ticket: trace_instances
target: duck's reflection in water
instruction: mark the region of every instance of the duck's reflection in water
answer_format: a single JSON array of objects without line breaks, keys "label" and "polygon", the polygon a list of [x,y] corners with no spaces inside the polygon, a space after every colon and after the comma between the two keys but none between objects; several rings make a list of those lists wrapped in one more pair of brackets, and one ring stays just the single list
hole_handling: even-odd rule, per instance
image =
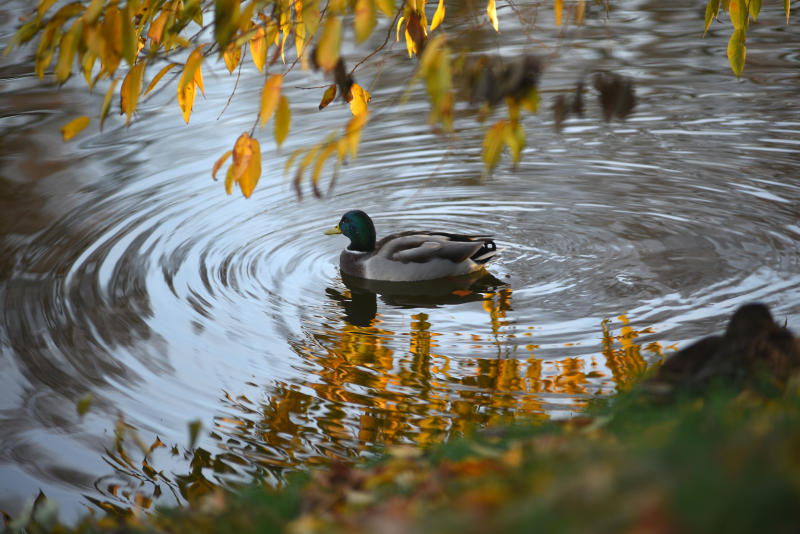
[{"label": "duck's reflection in water", "polygon": [[341,292],[329,287],[326,292],[329,297],[340,304],[344,312],[343,317],[345,321],[354,326],[370,326],[376,317],[378,297],[386,305],[403,308],[427,308],[471,302],[483,301],[488,293],[494,292],[507,284],[485,271],[471,275],[418,282],[391,282],[360,279],[342,274],[342,280],[349,290],[349,294]]}]

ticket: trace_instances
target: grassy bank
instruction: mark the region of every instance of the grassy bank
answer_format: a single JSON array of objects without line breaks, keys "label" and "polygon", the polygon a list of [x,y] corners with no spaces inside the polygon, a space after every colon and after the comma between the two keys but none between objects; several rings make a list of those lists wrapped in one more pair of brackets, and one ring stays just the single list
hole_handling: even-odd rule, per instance
[{"label": "grassy bank", "polygon": [[593,405],[588,416],[564,423],[526,424],[491,429],[425,452],[401,448],[388,451],[385,457],[368,465],[341,465],[299,476],[279,491],[252,487],[235,494],[217,492],[184,509],[165,509],[149,516],[87,518],[74,528],[56,524],[42,512],[27,528],[32,532],[261,532],[382,533],[435,532],[463,534],[485,532],[795,532],[800,530],[800,390],[792,382],[783,394],[764,397],[746,391],[718,389],[699,396],[653,402],[631,392]]}]

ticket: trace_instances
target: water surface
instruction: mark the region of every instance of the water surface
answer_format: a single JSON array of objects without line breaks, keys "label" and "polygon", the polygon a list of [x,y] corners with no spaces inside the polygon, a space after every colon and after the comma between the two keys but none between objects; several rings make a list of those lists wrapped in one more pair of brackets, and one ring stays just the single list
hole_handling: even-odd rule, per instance
[{"label": "water surface", "polygon": [[[768,6],[748,32],[747,64],[741,82],[732,75],[725,56],[729,25],[716,23],[702,40],[702,14],[694,2],[636,2],[610,12],[590,11],[582,28],[569,28],[562,39],[545,7],[532,27],[502,4],[499,11],[502,34],[470,29],[476,14],[449,8],[445,26],[487,53],[506,57],[529,52],[547,57],[540,113],[524,119],[529,145],[516,169],[507,159],[487,178],[479,155],[484,128],[463,113],[451,139],[429,129],[423,87],[416,86],[405,104],[396,95],[415,65],[397,44],[384,62],[366,63],[355,78],[372,92],[373,119],[364,132],[358,159],[342,168],[328,197],[316,200],[305,182],[302,202],[283,172],[285,157],[298,147],[314,145],[346,121],[349,111],[341,103],[316,111],[324,80],[310,72],[286,84],[294,115],[288,144],[277,152],[269,128],[257,133],[264,151],[263,176],[252,199],[230,196],[209,175],[214,162],[254,120],[262,81],[250,64],[226,113],[217,118],[235,85],[221,64],[205,72],[207,98],[196,101],[190,125],[185,126],[170,88],[143,102],[130,128],[117,116],[64,145],[57,128],[81,113],[97,116],[105,87],[89,95],[76,79],[60,89],[33,76],[30,48],[0,60],[0,450],[0,508],[12,513],[40,490],[59,501],[68,520],[90,507],[130,507],[183,501],[214,486],[260,478],[275,484],[288,472],[339,458],[367,455],[383,444],[427,445],[479,426],[523,416],[568,417],[593,395],[609,395],[674,347],[723,328],[729,314],[745,301],[763,301],[795,331],[800,330],[800,68],[797,25],[787,26],[779,6]],[[345,238],[322,235],[348,209],[357,207],[373,215],[380,235],[406,227],[494,234],[504,250],[478,285],[437,296],[378,294],[344,284],[336,263]],[[627,122],[604,123],[594,92],[586,92],[587,111],[555,134],[550,106],[557,95],[597,68],[633,77],[639,104]],[[0,41],[8,42],[23,1],[0,7]],[[188,423],[199,420],[203,425],[197,449],[189,449]],[[88,393],[95,398],[87,415],[78,416],[75,402]],[[383,29],[362,49],[346,51],[353,60],[382,41]],[[135,437],[154,449],[145,462]]]}]

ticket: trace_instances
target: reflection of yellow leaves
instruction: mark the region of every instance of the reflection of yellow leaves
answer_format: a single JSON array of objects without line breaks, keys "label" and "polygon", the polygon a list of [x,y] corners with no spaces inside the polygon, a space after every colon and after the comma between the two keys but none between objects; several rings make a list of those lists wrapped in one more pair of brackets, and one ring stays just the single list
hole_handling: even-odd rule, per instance
[{"label": "reflection of yellow leaves", "polygon": [[555,26],[561,26],[562,22],[563,12],[563,0],[554,0],[554,4]]},{"label": "reflection of yellow leaves", "polygon": [[68,141],[88,126],[90,122],[90,118],[86,116],[81,116],[69,122],[61,128],[62,135],[64,141]]}]

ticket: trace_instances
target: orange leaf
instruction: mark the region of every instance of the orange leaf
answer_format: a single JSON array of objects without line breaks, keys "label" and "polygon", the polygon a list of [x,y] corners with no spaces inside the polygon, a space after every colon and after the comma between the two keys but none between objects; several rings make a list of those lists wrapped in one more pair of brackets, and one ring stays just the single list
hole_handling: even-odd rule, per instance
[{"label": "orange leaf", "polygon": [[251,137],[247,133],[243,133],[236,141],[233,151],[233,163],[231,167],[234,181],[238,182],[244,196],[248,198],[251,195],[260,176],[261,170],[261,163],[260,146],[258,141]]},{"label": "orange leaf", "polygon": [[263,127],[266,122],[270,119],[277,105],[280,94],[283,77],[279,74],[274,74],[267,79],[263,87],[261,97],[261,104],[259,114],[260,125]]},{"label": "orange leaf", "polygon": [[62,127],[61,130],[64,141],[68,141],[74,137],[78,133],[87,127],[90,123],[90,118],[86,116],[81,116],[71,121]]},{"label": "orange leaf", "polygon": [[336,96],[337,88],[335,83],[327,88],[319,105],[320,110],[326,107]]},{"label": "orange leaf", "polygon": [[352,99],[350,101],[350,105],[351,111],[354,116],[358,116],[367,112],[368,108],[367,104],[371,99],[371,95],[357,84],[354,83],[351,88]]},{"label": "orange leaf", "polygon": [[146,60],[134,65],[125,77],[122,83],[120,98],[120,105],[122,112],[126,114],[126,125],[128,125],[131,117],[136,108],[139,97],[141,93],[143,76]]},{"label": "orange leaf", "polygon": [[231,74],[239,64],[242,54],[242,48],[236,46],[230,45],[228,49],[223,53],[223,56],[226,66]]},{"label": "orange leaf", "polygon": [[260,72],[263,72],[263,68],[266,61],[267,49],[269,45],[266,38],[266,33],[263,27],[259,26],[255,35],[249,42],[249,46],[252,58],[254,63]]},{"label": "orange leaf", "polygon": [[562,22],[563,10],[563,0],[554,0],[554,4],[555,24],[557,26],[561,26]]},{"label": "orange leaf", "polygon": [[233,151],[229,150],[223,154],[215,163],[212,170],[212,178],[216,181],[216,174],[220,168],[228,158],[232,155]]},{"label": "orange leaf", "polygon": [[275,117],[274,133],[277,144],[280,147],[288,135],[291,118],[291,113],[289,105],[289,100],[285,95],[280,97]]},{"label": "orange leaf", "polygon": [[151,39],[153,43],[158,44],[161,42],[165,25],[167,21],[169,15],[168,11],[164,10],[151,24],[148,32],[147,37]]}]

